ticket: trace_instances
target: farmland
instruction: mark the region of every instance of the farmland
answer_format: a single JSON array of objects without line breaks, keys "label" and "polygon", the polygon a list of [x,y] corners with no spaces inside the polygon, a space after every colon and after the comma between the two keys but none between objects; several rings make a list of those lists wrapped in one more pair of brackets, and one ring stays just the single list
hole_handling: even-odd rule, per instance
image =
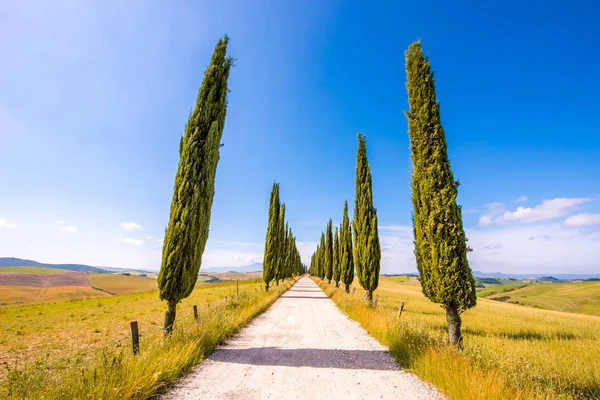
[{"label": "farmland", "polygon": [[600,281],[589,281],[587,282],[573,282],[545,283],[526,285],[521,285],[502,292],[494,294],[490,293],[486,297],[492,300],[501,301],[550,310],[562,311],[600,316]]},{"label": "farmland", "polygon": [[[161,327],[165,306],[154,292],[15,307],[0,308],[0,317],[4,323],[0,326],[0,398],[39,398],[45,393],[52,393],[51,397],[72,398],[84,396],[102,398],[146,398],[175,380],[183,372],[201,360],[207,352],[263,310],[291,285],[291,280],[265,293],[258,280],[245,280],[239,282],[240,298],[234,299],[235,282],[198,285],[190,297],[179,303],[176,327],[172,340],[162,340]],[[138,320],[141,335],[141,358],[131,356],[129,324],[132,320]],[[199,306],[200,324],[194,323],[192,306]]]},{"label": "farmland", "polygon": [[[441,307],[425,299],[417,280],[413,278],[403,281],[397,277],[381,277],[379,287],[375,293],[379,295],[379,304],[375,310],[368,308],[362,298],[364,292],[355,281],[356,293],[352,295],[316,279],[340,309],[359,322],[372,335],[389,348],[401,366],[407,368],[444,391],[453,399],[600,398],[600,317],[539,309],[480,298],[477,306],[463,314],[464,351],[460,352],[445,345],[447,339],[445,315]],[[397,317],[398,307],[402,301],[406,304],[401,317]],[[587,283],[573,283],[588,291]],[[559,294],[569,296],[569,291]]]}]

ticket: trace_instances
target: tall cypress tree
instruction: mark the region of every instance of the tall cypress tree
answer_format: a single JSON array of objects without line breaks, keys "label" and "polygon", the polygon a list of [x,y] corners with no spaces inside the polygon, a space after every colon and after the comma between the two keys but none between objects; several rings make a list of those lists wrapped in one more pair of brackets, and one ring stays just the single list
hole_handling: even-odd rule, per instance
[{"label": "tall cypress tree", "polygon": [[366,139],[363,134],[358,133],[358,142],[356,176],[356,191],[353,228],[354,226],[354,260],[357,276],[360,284],[367,292],[367,299],[372,305],[372,295],[374,290],[378,287],[381,253],[378,235],[378,224],[376,210],[373,205],[372,190],[372,183],[371,174],[366,152]]},{"label": "tall cypress tree", "polygon": [[266,236],[263,263],[263,279],[265,283],[265,290],[268,291],[270,282],[275,278],[276,271],[279,258],[279,245],[278,241],[279,237],[279,223],[280,209],[279,188],[279,184],[274,181],[270,197],[270,203],[268,217],[268,224]]},{"label": "tall cypress tree", "polygon": [[331,283],[333,272],[333,240],[332,225],[332,221],[330,218],[327,225],[325,241],[326,246],[325,253],[325,266],[326,270],[325,272],[325,276],[329,283]]},{"label": "tall cypress tree", "polygon": [[232,59],[226,55],[228,40],[227,35],[217,43],[199,90],[195,106],[186,124],[184,134],[179,143],[180,159],[174,185],[174,193],[171,205],[169,222],[165,233],[161,266],[157,281],[160,300],[166,300],[168,305],[164,321],[164,333],[171,333],[175,319],[177,303],[190,295],[198,278],[203,252],[208,238],[211,212],[214,194],[214,184],[227,108],[228,80]]},{"label": "tall cypress tree", "polygon": [[340,259],[341,279],[345,285],[345,292],[349,294],[349,289],[354,279],[354,267],[353,256],[352,235],[350,223],[348,215],[348,203],[346,200],[344,206],[344,211],[341,230],[340,233]]},{"label": "tall cypress tree", "polygon": [[459,182],[454,180],[447,152],[445,133],[441,125],[440,110],[435,91],[434,77],[428,57],[424,56],[419,42],[413,42],[406,52],[407,87],[409,100],[409,110],[406,114],[408,119],[412,165],[413,164],[412,176],[413,228],[414,232],[415,254],[423,292],[430,300],[443,306],[446,311],[450,344],[461,346],[461,313],[476,305],[475,281],[468,263],[467,254],[468,249],[462,221],[461,210],[456,201]]},{"label": "tall cypress tree", "polygon": [[339,249],[340,248],[339,243],[339,232],[336,226],[334,237],[333,261],[333,280],[335,283],[336,287],[339,287],[340,276],[340,272]]}]

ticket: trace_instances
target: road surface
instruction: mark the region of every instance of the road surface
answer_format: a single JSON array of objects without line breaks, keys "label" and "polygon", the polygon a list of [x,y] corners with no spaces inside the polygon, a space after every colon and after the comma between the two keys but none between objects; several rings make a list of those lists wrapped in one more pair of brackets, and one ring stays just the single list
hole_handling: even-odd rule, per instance
[{"label": "road surface", "polygon": [[390,354],[357,323],[348,319],[311,279],[304,277],[285,293],[263,314],[257,318],[195,368],[193,372],[181,380],[164,398],[170,400],[212,399],[379,399],[438,399],[442,398],[436,391],[411,374],[400,371]]}]

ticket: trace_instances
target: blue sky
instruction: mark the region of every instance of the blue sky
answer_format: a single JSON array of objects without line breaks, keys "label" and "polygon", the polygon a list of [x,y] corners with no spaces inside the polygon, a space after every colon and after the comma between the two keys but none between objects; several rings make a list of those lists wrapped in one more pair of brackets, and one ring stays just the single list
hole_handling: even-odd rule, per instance
[{"label": "blue sky", "polygon": [[461,181],[459,198],[472,251],[469,256],[473,270],[513,272],[600,272],[600,133],[597,123],[600,86],[600,27],[596,20],[600,7],[595,1],[560,2],[556,1],[454,2],[384,2],[301,1],[178,2],[177,7],[161,2],[47,2],[7,1],[0,4],[0,116],[0,256],[24,257],[46,262],[72,262],[157,270],[178,159],[178,142],[216,40],[226,33],[231,37],[229,52],[237,60],[230,79],[229,108],[218,170],[209,242],[204,256],[203,267],[244,265],[262,260],[269,194],[273,180],[279,181],[289,220],[307,263],[329,217],[339,223],[346,198],[353,207],[356,132],[366,133],[383,249],[382,273],[415,271],[411,239],[410,163],[407,131],[404,50],[418,37],[431,58],[454,175]]}]

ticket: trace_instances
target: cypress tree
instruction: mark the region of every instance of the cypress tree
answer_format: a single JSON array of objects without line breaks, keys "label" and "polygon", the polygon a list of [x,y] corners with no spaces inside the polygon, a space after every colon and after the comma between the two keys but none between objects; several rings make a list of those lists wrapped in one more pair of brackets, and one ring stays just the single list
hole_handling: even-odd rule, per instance
[{"label": "cypress tree", "polygon": [[373,205],[371,174],[366,152],[366,138],[360,132],[357,137],[359,142],[357,154],[356,181],[356,191],[353,228],[354,226],[354,260],[358,280],[361,285],[367,292],[367,299],[371,305],[373,292],[377,288],[380,269],[381,250],[378,235],[378,224],[376,210]]},{"label": "cypress tree", "polygon": [[339,234],[337,226],[336,228],[334,238],[333,261],[333,280],[335,283],[335,287],[339,287],[340,276],[339,251]]},{"label": "cypress tree", "polygon": [[345,292],[349,294],[349,289],[354,279],[354,266],[353,257],[352,234],[348,214],[348,203],[346,200],[344,206],[344,211],[341,230],[340,233],[340,249],[341,279],[345,285]]},{"label": "cypress tree", "polygon": [[283,271],[285,267],[285,257],[286,247],[285,238],[286,234],[285,227],[285,210],[286,212],[285,204],[281,204],[280,213],[278,221],[277,238],[278,251],[278,256],[276,260],[276,264],[275,275],[276,285],[278,286],[279,282],[283,277]]},{"label": "cypress tree", "polygon": [[332,225],[332,221],[330,218],[327,225],[325,241],[326,246],[325,251],[325,277],[331,285],[331,281],[333,273],[333,240]]},{"label": "cypress tree", "polygon": [[447,152],[445,133],[441,125],[440,108],[436,98],[434,76],[431,70],[429,58],[423,55],[420,42],[413,42],[406,52],[407,87],[409,100],[409,110],[406,114],[408,120],[412,166],[412,185],[413,225],[416,260],[423,292],[430,300],[443,306],[446,311],[450,344],[461,346],[461,313],[476,305],[475,281],[468,263],[467,254],[468,248],[462,221],[461,210],[456,201],[459,182],[454,180]]},{"label": "cypress tree", "polygon": [[168,305],[164,321],[164,332],[168,335],[172,330],[176,315],[176,304],[190,295],[198,278],[203,252],[208,238],[211,212],[214,194],[214,184],[226,114],[228,87],[228,79],[232,63],[232,59],[226,55],[228,40],[226,35],[217,44],[199,90],[195,106],[189,118],[179,145],[180,159],[174,185],[174,193],[171,205],[169,222],[165,233],[161,266],[157,281],[160,300],[166,300]]},{"label": "cypress tree", "polygon": [[270,198],[270,203],[268,217],[268,224],[266,236],[263,264],[263,279],[265,283],[265,289],[267,292],[269,288],[269,284],[275,277],[278,261],[280,256],[278,238],[279,240],[279,223],[280,209],[279,188],[279,184],[274,181]]},{"label": "cypress tree", "polygon": [[325,234],[322,232],[320,243],[318,250],[319,276],[321,279],[325,279],[326,275],[326,267],[325,252],[326,248],[325,243]]}]

